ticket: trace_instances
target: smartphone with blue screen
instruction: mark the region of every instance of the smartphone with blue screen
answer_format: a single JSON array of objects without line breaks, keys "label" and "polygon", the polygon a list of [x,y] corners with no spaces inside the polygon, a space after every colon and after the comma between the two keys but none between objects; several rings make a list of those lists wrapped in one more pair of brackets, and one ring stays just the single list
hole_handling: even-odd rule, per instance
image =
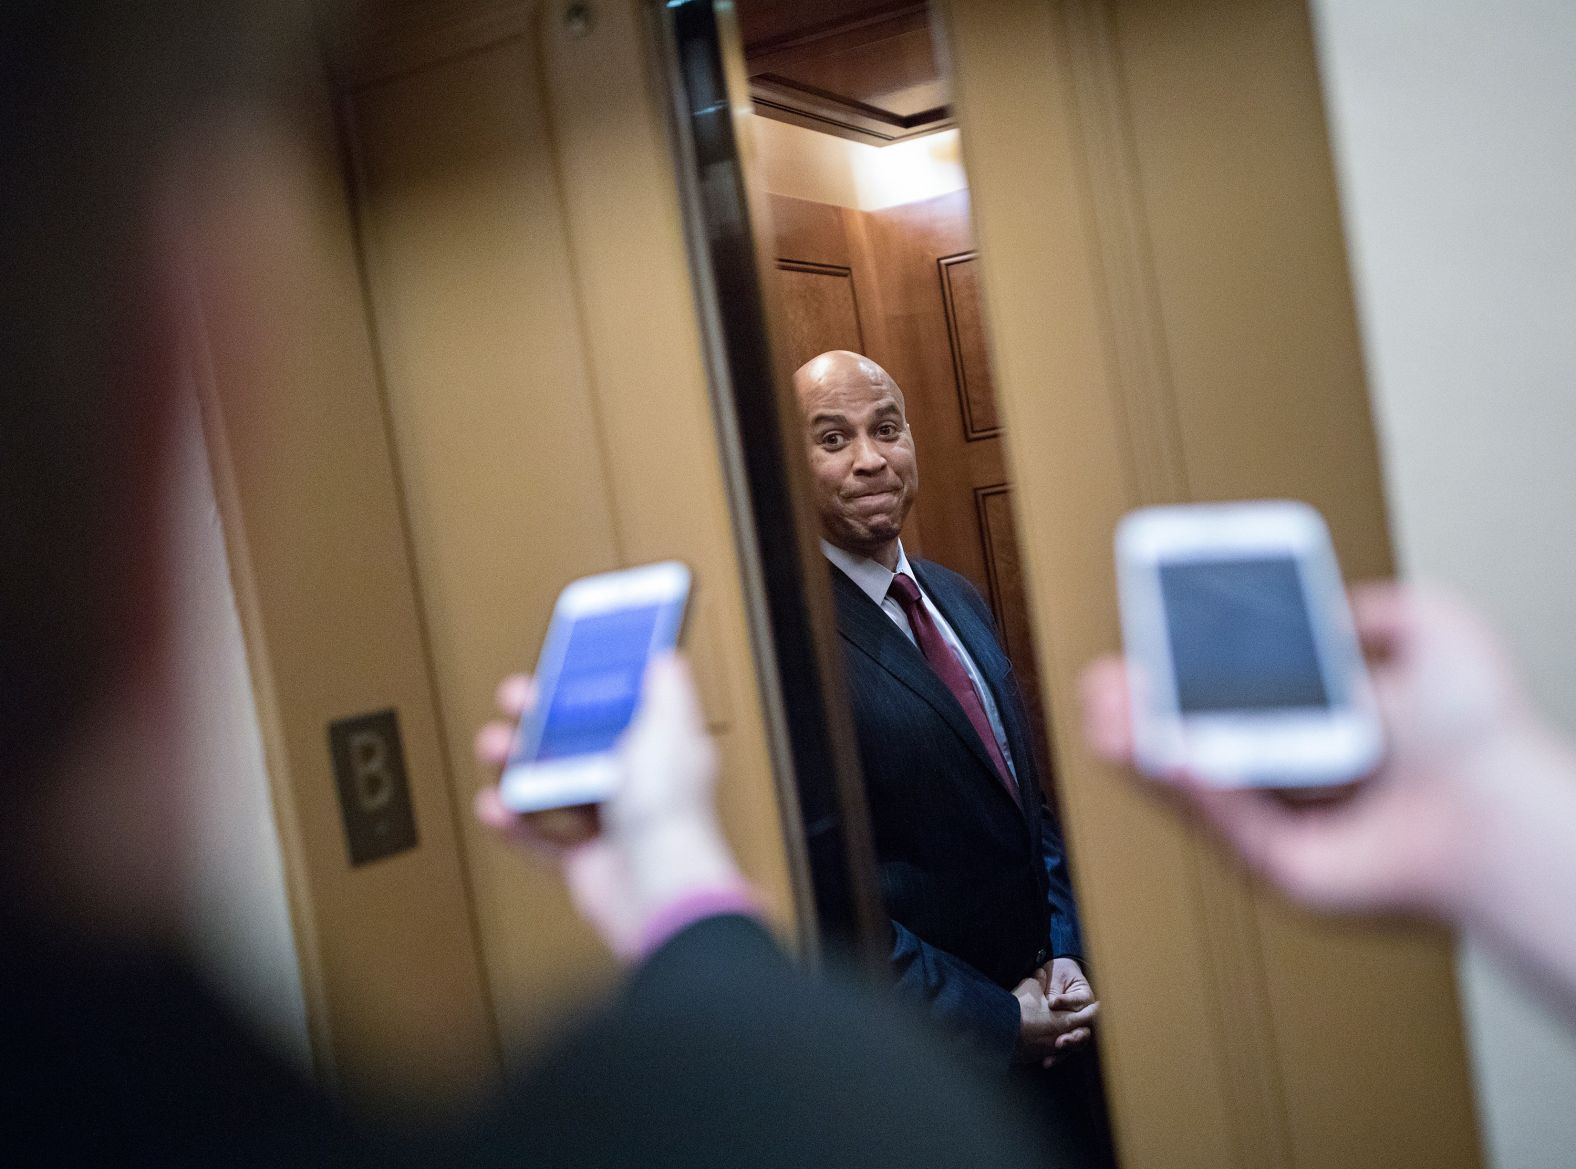
[{"label": "smartphone with blue screen", "polygon": [[1140,768],[1156,775],[1181,770],[1221,787],[1321,788],[1347,783],[1372,771],[1380,760],[1382,738],[1375,700],[1327,527],[1315,508],[1291,500],[1151,507],[1128,514],[1117,529],[1116,546],[1124,645],[1127,655],[1135,755]]},{"label": "smartphone with blue screen", "polygon": [[615,791],[619,772],[613,750],[631,722],[640,701],[645,673],[652,658],[677,647],[692,582],[690,570],[680,562],[670,561],[582,578],[565,587],[557,601],[536,669],[537,701],[521,718],[499,786],[504,806],[522,813],[605,802]]}]

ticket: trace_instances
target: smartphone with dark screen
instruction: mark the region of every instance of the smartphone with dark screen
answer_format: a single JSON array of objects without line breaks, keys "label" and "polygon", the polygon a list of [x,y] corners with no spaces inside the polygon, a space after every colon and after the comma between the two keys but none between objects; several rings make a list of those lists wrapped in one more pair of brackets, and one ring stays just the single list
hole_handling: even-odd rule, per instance
[{"label": "smartphone with dark screen", "polygon": [[1140,767],[1156,775],[1181,769],[1218,786],[1314,788],[1348,783],[1378,766],[1383,735],[1328,529],[1315,508],[1293,501],[1257,501],[1148,508],[1127,515],[1119,526],[1116,542],[1123,633],[1131,691],[1135,754]]}]

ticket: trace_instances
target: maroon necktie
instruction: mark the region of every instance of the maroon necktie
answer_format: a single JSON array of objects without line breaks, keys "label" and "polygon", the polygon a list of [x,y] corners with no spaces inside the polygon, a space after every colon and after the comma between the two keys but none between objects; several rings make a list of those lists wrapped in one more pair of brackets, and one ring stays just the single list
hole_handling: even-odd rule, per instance
[{"label": "maroon necktie", "polygon": [[906,615],[918,646],[929,665],[958,701],[985,748],[1009,794],[1017,801],[1017,784],[1006,764],[982,702],[961,659],[941,633],[925,606],[917,583],[906,574],[897,573],[889,586],[889,594],[896,599]]}]

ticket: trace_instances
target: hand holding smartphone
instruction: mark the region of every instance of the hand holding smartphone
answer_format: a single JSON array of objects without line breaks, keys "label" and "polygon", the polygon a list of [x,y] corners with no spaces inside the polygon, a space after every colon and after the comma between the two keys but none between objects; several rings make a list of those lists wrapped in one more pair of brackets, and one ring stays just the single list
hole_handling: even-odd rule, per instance
[{"label": "hand holding smartphone", "polygon": [[1218,787],[1316,788],[1342,784],[1371,772],[1381,760],[1382,738],[1377,711],[1327,528],[1315,509],[1301,503],[1269,501],[1148,508],[1129,514],[1118,528],[1116,543],[1124,647],[1128,661],[1135,760],[1152,775],[1182,770]]},{"label": "hand holding smartphone", "polygon": [[691,587],[691,573],[683,563],[671,561],[582,578],[567,586],[558,598],[536,669],[537,699],[520,719],[500,783],[500,800],[511,812],[526,813],[605,802],[613,794],[619,777],[614,749],[639,707],[646,670],[653,657],[676,648]]}]

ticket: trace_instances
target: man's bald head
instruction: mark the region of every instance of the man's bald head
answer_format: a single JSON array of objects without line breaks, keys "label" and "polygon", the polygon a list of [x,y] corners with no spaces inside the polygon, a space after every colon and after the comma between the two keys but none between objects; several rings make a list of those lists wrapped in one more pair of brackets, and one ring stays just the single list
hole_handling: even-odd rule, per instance
[{"label": "man's bald head", "polygon": [[901,407],[907,408],[901,389],[884,368],[867,356],[848,350],[831,350],[818,355],[802,365],[793,375],[793,386],[802,406],[807,395],[827,386],[837,386],[847,383],[880,386],[889,390]]},{"label": "man's bald head", "polygon": [[858,353],[836,349],[818,356],[796,370],[793,383],[803,419],[815,491],[815,503],[825,538],[839,547],[876,559],[890,568],[896,565],[899,534],[918,491],[917,463],[902,390],[880,365]]}]

